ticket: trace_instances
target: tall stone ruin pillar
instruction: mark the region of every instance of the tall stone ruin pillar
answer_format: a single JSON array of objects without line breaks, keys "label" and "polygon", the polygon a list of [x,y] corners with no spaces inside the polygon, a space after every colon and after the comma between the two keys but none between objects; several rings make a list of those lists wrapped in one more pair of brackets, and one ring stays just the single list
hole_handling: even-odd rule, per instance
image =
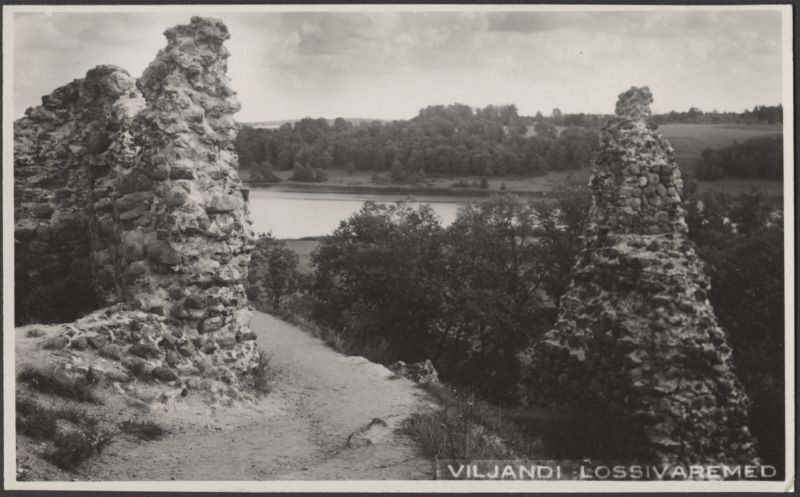
[{"label": "tall stone ruin pillar", "polygon": [[746,426],[749,401],[733,371],[732,352],[725,333],[718,325],[708,297],[710,282],[688,237],[681,203],[682,183],[671,145],[647,123],[652,97],[648,87],[630,89],[619,96],[615,116],[604,126],[590,186],[593,198],[585,246],[579,256],[571,285],[561,300],[557,322],[533,351],[531,400],[552,407],[571,407],[593,415],[603,413],[616,418],[632,432],[641,432],[639,456],[666,461],[709,462],[754,458],[754,442]]},{"label": "tall stone ruin pillar", "polygon": [[[222,381],[236,383],[235,372],[249,371],[256,359],[255,335],[249,331],[249,308],[245,288],[253,235],[237,169],[233,142],[238,128],[232,116],[240,107],[226,75],[228,52],[223,44],[230,34],[220,20],[193,17],[190,23],[166,30],[167,43],[138,81],[116,66],[100,66],[89,71],[85,79],[76,80],[43,98],[43,105],[27,110],[26,117],[15,122],[15,279],[18,316],[24,320],[70,320],[104,305],[105,309],[85,318],[67,335],[69,346],[84,351],[87,337],[104,336],[90,342],[124,348],[123,362],[146,360],[146,371],[159,371],[158,377],[168,382],[190,374],[211,362]],[[30,306],[67,307],[52,315],[22,315]],[[82,308],[68,309],[72,296],[88,301]],[[51,295],[69,297],[58,303]]]},{"label": "tall stone ruin pillar", "polygon": [[[234,347],[248,330],[249,310],[244,287],[252,242],[252,232],[237,170],[233,143],[237,127],[232,115],[241,108],[226,75],[228,52],[223,43],[229,36],[226,26],[218,20],[194,17],[189,24],[170,28],[165,33],[168,42],[136,83],[147,103],[135,120],[133,130],[139,149],[132,167],[118,174],[115,185],[115,198],[120,246],[118,257],[119,276],[124,282],[122,300],[150,312],[166,316],[168,320],[191,336],[203,335],[201,348],[207,353],[234,354]],[[235,353],[251,353],[255,345],[251,342],[249,347],[235,346]]]}]

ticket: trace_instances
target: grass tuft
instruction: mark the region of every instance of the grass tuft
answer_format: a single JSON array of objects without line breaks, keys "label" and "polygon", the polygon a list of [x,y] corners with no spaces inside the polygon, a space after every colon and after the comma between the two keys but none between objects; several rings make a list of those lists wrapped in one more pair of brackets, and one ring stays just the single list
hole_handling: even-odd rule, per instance
[{"label": "grass tuft", "polygon": [[438,383],[421,385],[436,401],[441,407],[428,409],[415,413],[404,421],[403,428],[406,433],[416,440],[423,452],[432,457],[451,459],[506,459],[522,457],[541,458],[549,452],[540,437],[527,433],[503,408],[492,405],[471,395],[465,395]]},{"label": "grass tuft", "polygon": [[263,350],[259,349],[257,352],[258,356],[258,362],[256,366],[252,371],[253,377],[253,384],[256,391],[263,394],[271,392],[273,383],[276,377],[278,372],[272,363],[272,355]]},{"label": "grass tuft", "polygon": [[118,425],[121,431],[132,435],[142,440],[151,441],[161,439],[167,432],[159,425],[151,421],[127,420],[122,422]]}]

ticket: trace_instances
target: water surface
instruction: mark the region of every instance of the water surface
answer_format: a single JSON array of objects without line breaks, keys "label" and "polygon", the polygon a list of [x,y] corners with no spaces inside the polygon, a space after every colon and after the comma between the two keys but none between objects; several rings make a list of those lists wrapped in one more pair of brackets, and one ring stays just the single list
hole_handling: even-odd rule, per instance
[{"label": "water surface", "polygon": [[252,188],[249,193],[249,204],[254,230],[258,232],[271,232],[277,238],[296,238],[325,235],[329,234],[339,226],[340,222],[359,210],[365,201],[370,200],[380,203],[392,203],[402,200],[409,201],[411,205],[429,204],[440,218],[445,226],[453,222],[459,207],[476,199],[467,197],[460,197],[428,195],[417,195],[411,196],[395,193],[370,193],[366,194],[348,193],[326,193],[277,191],[266,188]]}]

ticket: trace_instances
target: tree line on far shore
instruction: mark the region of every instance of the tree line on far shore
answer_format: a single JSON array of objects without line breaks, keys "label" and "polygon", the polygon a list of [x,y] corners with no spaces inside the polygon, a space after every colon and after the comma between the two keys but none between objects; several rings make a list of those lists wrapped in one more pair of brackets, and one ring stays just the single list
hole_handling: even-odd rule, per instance
[{"label": "tree line on far shore", "polygon": [[[325,119],[303,119],[292,125],[287,123],[276,129],[257,129],[245,126],[238,135],[236,145],[241,167],[249,169],[267,181],[274,176],[274,171],[295,170],[322,171],[340,169],[348,172],[365,171],[384,173],[394,183],[416,183],[424,181],[427,175],[467,175],[490,176],[543,174],[551,170],[577,169],[588,165],[597,143],[597,129],[577,126],[557,127],[547,122],[537,123],[533,131],[523,124],[514,106],[489,107],[475,111],[466,105],[455,104],[447,106],[432,106],[421,110],[418,116],[410,120],[382,123],[377,121],[356,125],[339,117],[331,124]],[[305,171],[296,180],[313,181]]]},{"label": "tree line on far shore", "polygon": [[[240,167],[250,172],[250,180],[256,182],[280,182],[276,171],[293,170],[291,181],[326,182],[330,170],[337,169],[352,174],[359,170],[372,172],[375,183],[422,184],[430,176],[536,176],[552,171],[581,169],[589,166],[598,145],[598,129],[609,116],[598,114],[564,114],[557,108],[548,116],[519,116],[515,105],[492,106],[476,109],[461,104],[428,106],[412,119],[387,122],[374,121],[355,124],[340,117],[334,120],[305,118],[293,124],[286,123],[276,129],[259,129],[244,125],[235,142]],[[723,176],[780,179],[781,162],[776,166],[776,137],[764,137],[733,145],[733,154],[726,149],[706,151],[698,162],[697,177],[701,179],[717,179]],[[694,108],[684,113],[659,114],[652,117],[653,123],[764,123],[782,120],[782,107],[759,106],[743,113],[705,113]]]}]

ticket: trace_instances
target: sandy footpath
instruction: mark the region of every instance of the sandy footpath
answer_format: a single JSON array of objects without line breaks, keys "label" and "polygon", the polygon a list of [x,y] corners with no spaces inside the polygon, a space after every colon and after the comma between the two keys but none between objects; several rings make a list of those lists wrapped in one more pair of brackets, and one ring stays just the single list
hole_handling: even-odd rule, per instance
[{"label": "sandy footpath", "polygon": [[278,371],[273,391],[253,405],[242,404],[232,407],[211,407],[195,402],[181,402],[153,415],[167,425],[170,433],[159,441],[143,442],[121,438],[115,441],[99,456],[87,462],[77,473],[59,475],[74,480],[234,480],[432,479],[432,462],[421,456],[414,442],[396,431],[402,420],[428,403],[426,394],[408,380],[394,377],[390,371],[361,357],[347,357],[331,349],[322,342],[292,325],[266,314],[255,312],[250,326],[258,335],[258,346],[272,354],[272,362]]}]

